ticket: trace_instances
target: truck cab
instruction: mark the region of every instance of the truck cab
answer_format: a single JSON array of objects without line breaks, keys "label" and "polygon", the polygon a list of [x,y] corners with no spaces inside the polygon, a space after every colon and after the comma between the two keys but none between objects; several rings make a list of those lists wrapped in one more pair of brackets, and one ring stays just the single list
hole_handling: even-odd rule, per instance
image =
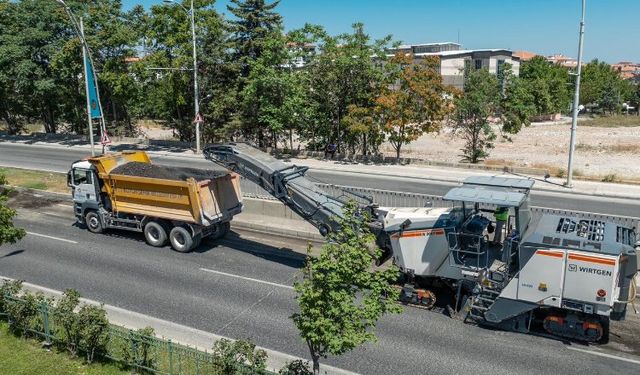
[{"label": "truck cab", "polygon": [[83,213],[87,208],[98,209],[100,205],[100,183],[94,166],[88,160],[82,160],[73,163],[67,175],[67,184],[72,190],[72,197],[74,204],[74,212],[76,216],[80,221],[84,221]]}]

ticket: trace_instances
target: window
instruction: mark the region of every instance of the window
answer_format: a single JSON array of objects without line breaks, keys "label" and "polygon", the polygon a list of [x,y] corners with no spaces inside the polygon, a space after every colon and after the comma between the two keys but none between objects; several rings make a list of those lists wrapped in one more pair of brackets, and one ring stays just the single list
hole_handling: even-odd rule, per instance
[{"label": "window", "polygon": [[505,60],[499,59],[501,60],[497,60],[497,70],[496,70],[498,77],[502,77],[503,72],[504,68]]},{"label": "window", "polygon": [[475,62],[475,69],[477,70],[482,69],[482,60],[480,59],[476,59]]},{"label": "window", "polygon": [[74,185],[85,184],[91,184],[91,174],[89,170],[83,169],[74,169],[73,172],[73,181]]}]

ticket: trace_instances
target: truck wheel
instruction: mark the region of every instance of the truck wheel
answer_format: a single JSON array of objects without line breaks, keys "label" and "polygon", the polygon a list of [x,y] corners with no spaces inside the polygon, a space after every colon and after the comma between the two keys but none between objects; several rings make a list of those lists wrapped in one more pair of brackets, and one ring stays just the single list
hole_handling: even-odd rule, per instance
[{"label": "truck wheel", "polygon": [[177,251],[184,253],[189,252],[193,248],[194,242],[193,237],[190,230],[184,227],[180,226],[175,226],[171,231],[169,235],[169,239],[171,243],[172,248]]},{"label": "truck wheel", "polygon": [[103,228],[102,223],[100,217],[96,211],[91,210],[86,212],[85,217],[85,223],[89,231],[93,233],[102,233],[104,229]]},{"label": "truck wheel", "polygon": [[226,236],[230,230],[230,222],[222,222],[224,223],[219,223],[215,225],[215,230],[207,237],[211,240],[217,240],[222,238]]},{"label": "truck wheel", "polygon": [[159,223],[155,221],[150,221],[145,225],[144,230],[144,235],[147,243],[152,246],[157,247],[161,247],[165,245],[167,241],[167,233],[164,227]]}]

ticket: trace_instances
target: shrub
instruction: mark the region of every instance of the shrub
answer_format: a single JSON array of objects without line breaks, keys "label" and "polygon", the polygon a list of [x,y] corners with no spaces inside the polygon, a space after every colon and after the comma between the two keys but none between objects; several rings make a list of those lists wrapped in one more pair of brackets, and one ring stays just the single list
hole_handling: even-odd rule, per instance
[{"label": "shrub", "polygon": [[607,175],[603,177],[602,181],[605,182],[616,182],[618,179],[616,174],[607,174]]},{"label": "shrub", "polygon": [[243,365],[254,371],[262,371],[266,369],[267,353],[263,350],[256,350],[256,345],[248,341],[242,340],[233,341],[222,339],[214,343],[213,350],[214,354],[220,359],[222,367],[222,373],[227,374],[235,374],[239,365]]},{"label": "shrub", "polygon": [[79,345],[80,349],[86,353],[86,359],[88,363],[92,362],[96,354],[104,353],[108,339],[109,322],[107,319],[105,310],[102,306],[88,305],[83,305],[78,312],[78,323],[80,327],[80,338]]},{"label": "shrub", "polygon": [[299,360],[295,360],[286,364],[278,373],[280,375],[312,375],[313,373],[309,367],[308,361]]},{"label": "shrub", "polygon": [[78,314],[74,312],[79,303],[80,294],[75,290],[71,289],[67,289],[63,294],[62,298],[58,301],[54,310],[54,317],[60,325],[60,339],[66,346],[66,348],[72,356],[76,356],[79,345],[81,328],[80,326]]},{"label": "shrub", "polygon": [[19,300],[5,300],[5,306],[11,325],[13,331],[19,334],[26,335],[31,326],[40,312],[40,304],[44,301],[44,297],[41,293],[35,294],[27,292],[21,296]]},{"label": "shrub", "polygon": [[[155,360],[151,354],[151,341],[155,336],[155,330],[151,327],[146,327],[135,331],[130,331],[128,338],[129,339],[124,341],[124,345],[121,348],[123,361],[126,363],[132,363],[142,367],[151,368],[155,368]],[[145,373],[153,373],[153,371],[142,369],[138,372]]]},{"label": "shrub", "polygon": [[19,294],[22,289],[22,285],[23,281],[17,280],[11,280],[9,281],[4,281],[0,287],[0,312],[7,312],[7,300],[11,298],[15,298]]}]

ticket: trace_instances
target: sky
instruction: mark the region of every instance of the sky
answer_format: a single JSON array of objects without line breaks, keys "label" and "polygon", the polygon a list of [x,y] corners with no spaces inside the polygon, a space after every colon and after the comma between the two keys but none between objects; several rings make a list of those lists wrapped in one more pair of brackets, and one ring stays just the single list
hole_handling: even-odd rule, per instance
[{"label": "sky", "polygon": [[[559,53],[577,58],[578,35],[581,0],[366,0],[282,0],[277,9],[283,17],[285,30],[297,29],[307,23],[320,24],[331,34],[347,33],[354,22],[363,22],[366,30],[373,38],[380,38],[389,34],[406,44],[452,41],[461,43],[465,49],[499,48],[529,51],[544,55]],[[587,0],[584,57],[587,61],[596,58],[609,62],[630,61],[640,62],[640,0]],[[146,7],[162,3],[162,0],[123,0],[125,10],[139,3]],[[229,0],[218,0],[215,6],[222,13],[229,15],[226,6]]]}]

